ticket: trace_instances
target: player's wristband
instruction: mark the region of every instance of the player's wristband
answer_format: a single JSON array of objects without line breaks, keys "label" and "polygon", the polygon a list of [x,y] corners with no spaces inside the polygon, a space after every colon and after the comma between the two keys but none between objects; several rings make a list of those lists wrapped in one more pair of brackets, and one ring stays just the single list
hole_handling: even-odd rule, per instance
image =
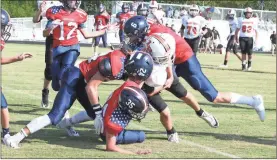
[{"label": "player's wristband", "polygon": [[92,108],[96,115],[98,115],[102,113],[102,109],[100,104],[94,104],[96,105],[91,105]]}]

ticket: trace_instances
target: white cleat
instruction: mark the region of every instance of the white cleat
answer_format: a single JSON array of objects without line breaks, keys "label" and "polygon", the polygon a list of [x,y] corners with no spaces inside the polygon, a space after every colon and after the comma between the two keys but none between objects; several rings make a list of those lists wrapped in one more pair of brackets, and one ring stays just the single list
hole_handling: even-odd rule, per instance
[{"label": "white cleat", "polygon": [[257,96],[253,96],[254,102],[254,104],[252,106],[256,111],[259,116],[260,120],[263,122],[265,119],[265,110],[263,101],[263,97],[260,95],[255,95]]},{"label": "white cleat", "polygon": [[252,69],[252,67],[250,67],[246,69],[248,70],[246,71],[251,71]]},{"label": "white cleat", "polygon": [[228,68],[228,65],[227,65],[221,64],[223,65],[219,65],[219,68]]},{"label": "white cleat", "polygon": [[215,117],[207,112],[204,111],[200,117],[199,115],[199,117],[207,122],[210,126],[214,128],[218,128],[219,124],[219,123]]},{"label": "white cleat", "polygon": [[6,146],[16,149],[21,148],[19,146],[19,142],[17,140],[16,141],[14,137],[9,135],[8,133],[7,135],[5,135],[4,139],[3,137],[3,142]]},{"label": "white cleat", "polygon": [[179,143],[180,140],[179,139],[178,133],[176,132],[172,134],[168,134],[167,137],[168,135],[168,141],[171,142],[175,143]]},{"label": "white cleat", "polygon": [[73,137],[79,137],[80,136],[78,132],[74,130],[74,128],[70,126],[71,127],[66,127],[65,129],[67,132],[68,136]]}]

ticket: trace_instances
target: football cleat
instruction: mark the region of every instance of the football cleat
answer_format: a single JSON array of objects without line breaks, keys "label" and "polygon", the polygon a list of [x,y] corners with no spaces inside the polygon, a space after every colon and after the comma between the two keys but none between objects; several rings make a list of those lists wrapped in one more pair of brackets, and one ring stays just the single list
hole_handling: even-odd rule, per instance
[{"label": "football cleat", "polygon": [[16,137],[11,136],[9,134],[5,135],[5,137],[3,138],[3,142],[6,146],[16,149],[21,148],[19,146],[19,142],[14,138]]},{"label": "football cleat", "polygon": [[221,64],[223,65],[219,65],[219,68],[228,68],[228,65],[227,65]]},{"label": "football cleat", "polygon": [[260,120],[263,122],[265,119],[265,110],[263,101],[263,97],[260,95],[255,95],[257,96],[253,96],[254,102],[252,106],[256,111],[259,116]]},{"label": "football cleat", "polygon": [[71,127],[66,127],[65,129],[67,132],[68,136],[73,137],[79,137],[80,136],[78,132],[74,130],[74,128],[70,126]]},{"label": "football cleat", "polygon": [[207,112],[204,111],[200,117],[199,115],[199,117],[207,122],[210,126],[214,128],[218,128],[219,124],[216,118],[212,115]]},{"label": "football cleat", "polygon": [[49,90],[47,89],[43,89],[42,92],[42,96],[41,107],[44,108],[48,108],[49,106],[49,102],[48,98],[49,94]]},{"label": "football cleat", "polygon": [[178,143],[179,143],[179,137],[177,132],[176,132],[172,134],[169,134],[167,135],[168,139],[169,142]]},{"label": "football cleat", "polygon": [[250,67],[246,69],[248,70],[246,71],[251,71],[252,69],[252,67]]}]

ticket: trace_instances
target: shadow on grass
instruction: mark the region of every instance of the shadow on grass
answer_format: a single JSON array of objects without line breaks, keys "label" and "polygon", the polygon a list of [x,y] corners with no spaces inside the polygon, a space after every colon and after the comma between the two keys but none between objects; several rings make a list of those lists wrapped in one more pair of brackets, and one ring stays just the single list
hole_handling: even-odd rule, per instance
[{"label": "shadow on grass", "polygon": [[[9,112],[13,113],[22,114],[27,114],[36,115],[40,116],[41,114],[42,113],[37,113],[35,112],[40,112],[44,110],[48,111],[45,109],[44,109],[37,105],[27,104],[8,104],[9,108]],[[24,110],[19,109],[17,108],[21,108],[24,107]],[[26,108],[30,108],[31,109],[26,109]]]},{"label": "shadow on grass", "polygon": [[[216,138],[216,139],[234,141],[241,141],[251,143],[261,144],[263,145],[276,146],[276,140],[274,140],[264,139],[267,138],[273,138],[275,139],[275,137],[264,137],[250,136],[231,134],[211,133],[205,132],[178,132],[179,135],[190,136],[211,136]],[[145,133],[148,134],[166,134],[165,132],[161,131],[152,131],[146,130]],[[165,138],[157,137],[150,137],[146,139],[163,139]]]},{"label": "shadow on grass", "polygon": [[[229,69],[223,68],[225,69],[221,68],[217,67],[219,66],[213,65],[201,65],[201,68],[211,69],[218,70],[234,71],[242,72],[242,70],[240,69]],[[247,73],[255,73],[270,74],[277,74],[273,72],[259,71],[247,71]]]},{"label": "shadow on grass", "polygon": [[[209,103],[199,102],[200,105],[205,105],[210,106],[216,108],[229,108],[240,109],[253,110],[253,108],[249,106],[247,106],[243,107],[232,104],[219,104]],[[165,99],[166,102],[182,103],[184,103],[183,101],[179,100],[173,100]],[[275,113],[276,109],[277,108],[269,108],[271,109],[266,109],[266,111],[274,111]]]}]

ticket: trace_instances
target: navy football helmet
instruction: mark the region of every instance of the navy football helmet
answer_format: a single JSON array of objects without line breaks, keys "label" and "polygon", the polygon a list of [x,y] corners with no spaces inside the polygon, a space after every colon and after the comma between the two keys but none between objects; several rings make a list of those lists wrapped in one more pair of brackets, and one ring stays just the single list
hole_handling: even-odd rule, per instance
[{"label": "navy football helmet", "polygon": [[148,31],[149,27],[147,21],[144,16],[133,16],[125,22],[124,27],[125,41],[127,41],[126,43],[134,44],[139,46],[144,39]]},{"label": "navy football helmet", "polygon": [[10,31],[12,27],[12,24],[10,22],[10,16],[6,10],[2,9],[1,10],[1,36],[2,40],[6,41],[5,42],[9,39],[11,35]]},{"label": "navy football helmet", "polygon": [[126,75],[133,80],[145,81],[151,74],[153,69],[153,60],[151,56],[147,53],[141,51],[137,51],[130,56],[128,58],[125,62],[124,68],[125,70]]},{"label": "navy football helmet", "polygon": [[73,12],[74,11],[78,8],[79,8],[81,4],[81,0],[75,0],[77,1],[69,0],[60,0],[60,1],[66,9],[67,9]]},{"label": "navy football helmet", "polygon": [[125,13],[129,12],[130,11],[130,7],[129,4],[124,3],[122,6],[122,12]]},{"label": "navy football helmet", "polygon": [[148,9],[146,5],[144,4],[140,4],[137,9],[137,15],[143,16],[147,17],[148,15]]},{"label": "navy football helmet", "polygon": [[130,87],[126,87],[122,90],[120,94],[118,103],[120,108],[121,109],[127,113],[132,119],[137,120],[139,121],[145,117],[149,109],[149,104],[148,99],[144,91],[143,91],[139,88],[131,86]]}]

